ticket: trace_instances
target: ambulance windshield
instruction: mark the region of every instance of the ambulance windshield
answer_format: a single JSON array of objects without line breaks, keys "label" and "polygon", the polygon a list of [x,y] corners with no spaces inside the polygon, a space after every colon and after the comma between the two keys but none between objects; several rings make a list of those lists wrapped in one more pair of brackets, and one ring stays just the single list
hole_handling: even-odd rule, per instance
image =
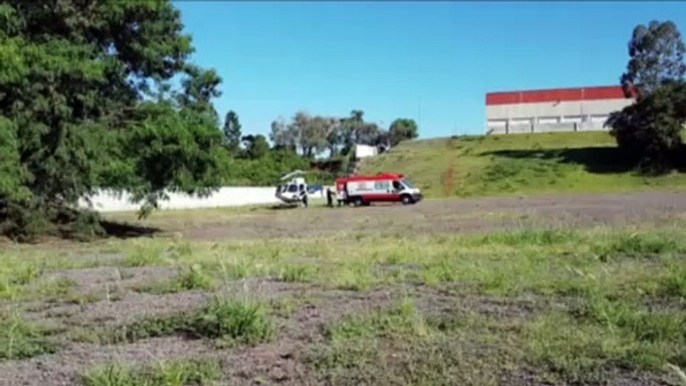
[{"label": "ambulance windshield", "polygon": [[402,181],[404,185],[411,189],[414,189],[415,187],[412,183],[405,179],[402,180]]}]

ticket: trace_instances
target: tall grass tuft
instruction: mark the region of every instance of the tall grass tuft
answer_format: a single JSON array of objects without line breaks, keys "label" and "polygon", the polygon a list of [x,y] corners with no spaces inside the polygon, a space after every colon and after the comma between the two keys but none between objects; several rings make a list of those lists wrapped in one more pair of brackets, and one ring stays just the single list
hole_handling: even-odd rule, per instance
[{"label": "tall grass tuft", "polygon": [[686,373],[679,367],[670,363],[666,364],[667,365],[665,366],[677,376],[679,380],[679,384],[682,386],[686,386]]},{"label": "tall grass tuft", "polygon": [[686,252],[686,246],[681,239],[665,233],[643,233],[635,232],[628,234],[626,233],[610,236],[610,240],[594,246],[594,251],[601,259],[605,260],[615,257],[630,257],[634,258],[645,257],[653,257],[659,255],[675,253],[682,253]]},{"label": "tall grass tuft", "polygon": [[115,364],[95,368],[81,375],[81,383],[85,386],[175,386],[208,385],[220,379],[220,370],[217,362],[202,360],[160,362],[152,366],[137,368]]},{"label": "tall grass tuft", "polygon": [[340,321],[329,326],[327,330],[328,337],[334,342],[346,341],[364,338],[371,338],[378,336],[397,334],[409,334],[415,336],[427,336],[430,332],[427,324],[422,315],[417,312],[414,302],[409,299],[404,299],[393,306],[385,310],[381,310],[365,315],[351,315],[344,318]]},{"label": "tall grass tuft", "polygon": [[175,335],[182,335],[192,338],[199,339],[203,338],[216,340],[219,345],[253,344],[266,341],[273,337],[275,330],[263,304],[245,300],[224,299],[217,297],[209,304],[196,312],[157,316],[144,319],[135,322],[102,332],[101,343],[114,343],[133,342],[138,340],[156,337]]},{"label": "tall grass tuft", "polygon": [[0,359],[21,359],[28,358],[47,353],[52,353],[56,351],[56,346],[47,339],[47,332],[21,318],[18,314],[13,314],[0,319]]},{"label": "tall grass tuft", "polygon": [[482,237],[479,241],[483,244],[497,244],[511,246],[518,246],[522,245],[533,246],[548,246],[573,241],[579,238],[579,235],[570,230],[554,228],[548,229],[526,229],[504,232],[498,232],[490,233]]},{"label": "tall grass tuft", "polygon": [[260,304],[245,300],[227,300],[218,298],[191,319],[190,331],[199,336],[209,338],[218,338],[227,343],[237,343],[252,344],[269,340],[273,335],[275,331],[267,315],[265,307]]},{"label": "tall grass tuft", "polygon": [[284,282],[297,283],[305,283],[309,281],[315,273],[315,268],[310,266],[302,265],[288,265],[281,269],[278,275],[279,279]]},{"label": "tall grass tuft", "polygon": [[122,262],[123,265],[127,267],[134,267],[153,266],[160,265],[164,263],[163,251],[160,246],[153,245],[151,246],[138,246],[132,253],[126,254]]},{"label": "tall grass tuft", "polygon": [[194,264],[187,267],[180,267],[178,271],[177,277],[172,280],[149,283],[145,283],[136,287],[135,290],[139,292],[144,292],[156,294],[166,294],[194,290],[211,290],[214,286],[214,280],[205,272],[200,264]]}]

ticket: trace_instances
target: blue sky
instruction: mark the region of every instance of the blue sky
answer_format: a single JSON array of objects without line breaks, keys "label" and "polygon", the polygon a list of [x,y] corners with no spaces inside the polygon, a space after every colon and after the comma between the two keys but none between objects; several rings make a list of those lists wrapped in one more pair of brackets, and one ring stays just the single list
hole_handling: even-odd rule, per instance
[{"label": "blue sky", "polygon": [[353,109],[363,109],[366,119],[387,127],[396,117],[412,118],[420,122],[420,137],[426,138],[462,134],[484,133],[485,123],[485,93],[492,91],[616,84],[628,61],[627,44],[635,25],[653,20],[673,20],[686,34],[686,3],[554,2],[479,2],[265,2],[175,1],[182,13],[187,32],[192,33],[196,50],[192,61],[202,66],[215,68],[223,78],[223,96],[214,103],[222,117],[230,108],[238,113],[245,134],[269,134],[271,121],[281,117],[287,120],[299,110],[321,115],[346,116]]}]

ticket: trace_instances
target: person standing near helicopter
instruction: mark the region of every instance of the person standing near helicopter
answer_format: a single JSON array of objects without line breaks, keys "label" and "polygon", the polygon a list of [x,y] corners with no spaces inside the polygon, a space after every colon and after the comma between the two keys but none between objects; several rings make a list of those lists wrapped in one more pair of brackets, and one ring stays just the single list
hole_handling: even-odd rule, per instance
[{"label": "person standing near helicopter", "polygon": [[333,192],[331,187],[329,186],[326,191],[327,197],[327,206],[329,207],[333,207],[333,198],[334,192]]},{"label": "person standing near helicopter", "polygon": [[308,194],[304,184],[300,184],[299,188],[300,192],[300,194],[304,207],[308,207],[309,206],[308,199]]}]

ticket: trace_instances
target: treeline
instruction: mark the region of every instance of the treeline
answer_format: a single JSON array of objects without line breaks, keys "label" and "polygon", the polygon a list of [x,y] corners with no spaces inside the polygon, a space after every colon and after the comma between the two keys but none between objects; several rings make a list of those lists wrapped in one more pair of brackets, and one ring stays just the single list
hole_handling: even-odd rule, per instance
[{"label": "treeline", "polygon": [[638,25],[634,30],[628,45],[629,59],[626,71],[620,78],[625,94],[636,99],[635,103],[611,115],[606,123],[615,138],[625,160],[638,165],[638,170],[646,174],[662,174],[686,166],[686,155],[682,138],[686,116],[686,91],[684,54],[686,47],[677,26],[671,21],[661,22],[653,21],[646,25]]},{"label": "treeline", "polygon": [[282,119],[272,122],[270,136],[248,134],[244,136],[238,114],[232,110],[227,113],[224,121],[223,130],[226,149],[231,158],[230,164],[223,176],[224,185],[273,185],[284,174],[294,170],[316,169],[324,182],[328,183],[336,176],[345,172],[352,157],[355,144],[389,147],[395,146],[402,141],[418,137],[418,127],[413,119],[395,119],[387,130],[364,120],[364,111],[354,109],[347,118],[327,117],[297,112],[288,123]]}]

